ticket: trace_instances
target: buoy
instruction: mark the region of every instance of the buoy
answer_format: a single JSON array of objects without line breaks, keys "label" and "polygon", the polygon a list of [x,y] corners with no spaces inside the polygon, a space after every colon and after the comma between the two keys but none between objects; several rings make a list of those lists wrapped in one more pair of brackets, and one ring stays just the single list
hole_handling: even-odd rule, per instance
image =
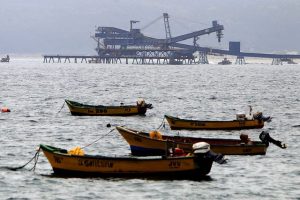
[{"label": "buoy", "polygon": [[1,112],[11,112],[9,111],[11,110],[6,107],[2,107],[1,110]]}]

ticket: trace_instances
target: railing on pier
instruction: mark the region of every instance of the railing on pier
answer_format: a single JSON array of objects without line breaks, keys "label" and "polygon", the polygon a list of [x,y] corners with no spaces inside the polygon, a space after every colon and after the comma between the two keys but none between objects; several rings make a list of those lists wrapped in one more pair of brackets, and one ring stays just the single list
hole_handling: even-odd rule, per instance
[{"label": "railing on pier", "polygon": [[44,63],[71,63],[72,61],[75,63],[98,63],[113,64],[122,63],[122,60],[126,62],[124,63],[128,65],[130,60],[132,64],[197,64],[200,63],[194,59],[196,58],[192,58],[172,59],[168,58],[170,57],[160,56],[141,56],[137,55],[125,56],[118,56],[120,57],[112,56],[102,56],[104,57],[96,56],[82,56],[60,55],[44,55]]},{"label": "railing on pier", "polygon": [[77,56],[61,55],[44,55],[44,63],[61,63],[63,61],[65,63],[71,63],[71,59],[73,59],[75,64],[76,63],[79,61],[82,63],[85,62],[87,63],[90,59],[91,60],[98,58],[98,56]]}]

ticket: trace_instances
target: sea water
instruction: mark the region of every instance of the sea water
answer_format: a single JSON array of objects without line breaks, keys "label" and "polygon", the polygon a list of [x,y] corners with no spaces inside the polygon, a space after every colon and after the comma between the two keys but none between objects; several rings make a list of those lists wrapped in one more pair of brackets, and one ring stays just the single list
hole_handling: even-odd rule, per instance
[{"label": "sea water", "polygon": [[[218,65],[213,63],[205,65],[145,65],[66,63],[43,63],[41,58],[22,57],[11,59],[11,63],[0,63],[0,107],[9,107],[11,113],[0,113],[0,199],[162,199],[300,199],[300,163],[299,159],[300,113],[300,65],[272,65],[267,62],[254,62],[244,65]],[[210,120],[233,120],[236,113],[249,113],[249,104],[256,111],[260,111],[273,117],[271,122],[266,124],[264,129],[236,131],[171,131],[167,125],[160,131],[166,134],[190,135],[195,137],[238,138],[241,133],[247,133],[252,140],[258,140],[259,133],[263,130],[268,131],[273,138],[280,140],[287,144],[288,149],[282,149],[270,144],[266,155],[252,156],[227,156],[229,162],[224,165],[214,163],[208,177],[202,181],[182,180],[167,180],[104,178],[61,178],[54,176],[50,165],[41,152],[35,171],[29,171],[33,166],[33,162],[21,170],[13,171],[6,167],[20,167],[33,157],[39,144],[47,144],[68,149],[91,144],[88,148],[84,149],[86,153],[113,156],[128,156],[130,152],[129,146],[117,131],[107,134],[111,129],[106,127],[107,124],[116,125],[125,125],[130,128],[147,131],[155,130],[162,123],[164,114],[193,119]],[[72,116],[64,102],[65,98],[84,103],[109,105],[134,104],[139,97],[144,98],[146,102],[153,104],[153,109],[147,111],[146,116],[111,117]]]}]

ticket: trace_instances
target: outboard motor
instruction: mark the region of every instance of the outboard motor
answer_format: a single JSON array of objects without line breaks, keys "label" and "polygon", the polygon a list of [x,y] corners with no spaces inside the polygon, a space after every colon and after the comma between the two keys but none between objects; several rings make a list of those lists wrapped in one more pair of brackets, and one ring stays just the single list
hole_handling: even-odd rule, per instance
[{"label": "outboard motor", "polygon": [[227,162],[227,161],[222,154],[217,154],[211,151],[210,148],[210,144],[209,144],[205,142],[200,142],[193,144],[192,148],[193,148],[194,153],[197,157],[197,154],[204,154],[209,158],[210,158],[214,161],[220,164],[223,164]]},{"label": "outboard motor", "polygon": [[279,147],[283,149],[287,148],[287,145],[283,143],[280,141],[274,139],[270,136],[268,132],[264,131],[263,130],[259,136],[260,140],[268,146],[269,146],[269,142],[274,144]]},{"label": "outboard motor", "polygon": [[140,114],[145,114],[147,109],[151,109],[153,108],[152,104],[149,104],[145,103],[145,100],[141,98],[139,98],[136,103],[137,103],[138,111]]},{"label": "outboard motor", "polygon": [[265,122],[270,122],[271,121],[271,117],[269,116],[265,117],[267,116],[263,116],[262,112],[257,112],[253,114],[253,119],[261,120]]},{"label": "outboard motor", "polygon": [[146,102],[145,107],[148,109],[152,109],[153,108],[152,104],[147,104]]},{"label": "outboard motor", "polygon": [[193,144],[192,149],[193,147],[194,154],[204,154],[210,151],[210,144],[209,144],[205,142],[200,142]]},{"label": "outboard motor", "polygon": [[137,106],[144,107],[145,105],[145,100],[141,98],[140,97],[137,101]]}]

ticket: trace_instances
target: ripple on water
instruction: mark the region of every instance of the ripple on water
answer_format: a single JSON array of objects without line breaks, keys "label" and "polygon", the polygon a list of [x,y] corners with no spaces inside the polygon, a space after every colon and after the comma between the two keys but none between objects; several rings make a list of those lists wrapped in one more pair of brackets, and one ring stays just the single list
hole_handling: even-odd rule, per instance
[{"label": "ripple on water", "polygon": [[[1,142],[0,193],[7,198],[42,199],[114,199],[119,198],[134,199],[292,199],[299,198],[299,145],[300,81],[300,66],[272,66],[261,64],[252,64],[241,66],[196,65],[192,66],[162,66],[83,64],[85,63],[71,64],[64,63],[54,64],[43,64],[40,59],[27,61],[9,63],[9,67],[5,64],[0,66],[1,73],[6,74],[5,83],[1,83],[1,102],[13,110],[9,113],[0,113]],[[176,180],[172,181],[143,179],[61,178],[53,176],[51,166],[43,155],[40,156],[35,172],[29,171],[32,165],[18,171],[6,170],[5,166],[21,166],[32,158],[38,145],[42,143],[69,149],[75,146],[86,146],[111,131],[105,126],[109,123],[113,125],[125,125],[135,129],[148,131],[155,129],[161,124],[164,114],[197,119],[234,119],[236,113],[242,111],[248,114],[249,108],[252,104],[254,111],[261,111],[273,117],[272,122],[266,124],[264,128],[276,139],[283,141],[289,145],[286,151],[270,145],[266,156],[228,156],[229,162],[225,165],[214,164],[207,180],[198,181],[184,180]],[[148,102],[153,104],[154,109],[148,111],[145,117],[138,116],[126,117],[83,117],[71,116],[67,107],[62,107],[65,98],[96,104],[112,104],[117,105],[121,102],[132,104],[141,96]],[[130,151],[129,146],[118,133],[114,132],[85,149],[86,153],[109,155],[128,155]],[[167,126],[163,131],[169,134],[178,133],[191,136],[222,137],[237,138],[241,131],[171,131]],[[262,130],[245,130],[254,140]]]}]

